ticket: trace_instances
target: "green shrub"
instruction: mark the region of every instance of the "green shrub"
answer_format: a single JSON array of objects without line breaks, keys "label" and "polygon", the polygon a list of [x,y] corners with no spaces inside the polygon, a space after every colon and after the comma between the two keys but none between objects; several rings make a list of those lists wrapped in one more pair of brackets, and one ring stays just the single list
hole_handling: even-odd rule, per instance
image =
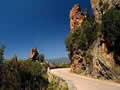
[{"label": "green shrub", "polygon": [[114,52],[114,57],[117,65],[118,63],[120,66],[120,57],[119,59],[120,55],[120,11],[116,9],[111,9],[107,11],[102,17],[102,22],[103,20],[102,27],[102,32],[104,36],[109,43],[111,43],[111,47],[109,47],[110,51],[113,52]]},{"label": "green shrub", "polygon": [[105,13],[102,17],[102,23],[103,21],[102,26],[102,31],[104,35],[107,39],[109,42],[113,43],[118,39],[120,38],[120,11],[119,10],[111,9]]},{"label": "green shrub", "polygon": [[43,64],[38,63],[40,62],[34,62],[29,60],[19,61],[15,61],[15,63],[13,63],[13,60],[9,60],[11,61],[7,61],[3,64],[2,65],[1,67],[0,65],[0,74],[1,72],[0,79],[0,90],[2,89],[5,90],[10,90],[8,89],[15,90],[19,89],[22,90],[20,89],[24,90],[22,89],[27,90],[35,90],[33,89],[41,90],[41,88],[47,88],[48,84],[47,76],[46,75],[47,69],[45,65]]},{"label": "green shrub", "polygon": [[77,49],[87,50],[92,43],[93,43],[97,36],[96,25],[96,23],[93,17],[90,17],[86,20],[85,20],[81,26],[81,27],[78,28],[66,38],[65,43],[66,47],[68,51],[73,51]]},{"label": "green shrub", "polygon": [[56,68],[69,68],[70,66],[70,64],[66,64],[62,63],[64,64],[60,63],[62,64],[56,64],[56,66],[55,64]]},{"label": "green shrub", "polygon": [[43,54],[39,54],[37,57],[37,60],[40,62],[44,62],[44,58],[45,59]]}]

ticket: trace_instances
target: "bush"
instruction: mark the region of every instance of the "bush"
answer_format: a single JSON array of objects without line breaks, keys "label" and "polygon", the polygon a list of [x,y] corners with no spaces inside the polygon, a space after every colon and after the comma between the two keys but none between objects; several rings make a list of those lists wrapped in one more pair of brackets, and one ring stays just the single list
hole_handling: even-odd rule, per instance
[{"label": "bush", "polygon": [[120,11],[119,10],[111,9],[103,15],[102,18],[103,23],[102,24],[102,31],[104,35],[107,39],[108,41],[114,44],[116,40],[118,40],[120,37]]},{"label": "bush", "polygon": [[116,9],[111,9],[107,11],[102,17],[102,22],[103,20],[102,27],[102,32],[104,36],[109,43],[111,43],[111,47],[109,47],[110,51],[113,52],[114,52],[114,57],[117,65],[118,63],[120,66],[120,11]]},{"label": "bush", "polygon": [[37,60],[40,62],[44,62],[44,58],[45,59],[43,54],[39,54],[37,57]]},{"label": "bush", "polygon": [[93,17],[89,17],[89,18],[85,20],[81,26],[82,27],[77,28],[79,29],[74,30],[74,32],[69,35],[66,39],[65,41],[66,47],[68,51],[73,51],[77,49],[87,50],[92,43],[93,43],[96,38],[97,31],[96,30],[96,23]]},{"label": "bush", "polygon": [[55,64],[56,68],[69,68],[70,66],[70,64],[66,64],[62,63],[64,64],[60,63],[62,64],[56,64],[56,66]]},{"label": "bush", "polygon": [[0,90],[2,89],[3,90],[9,90],[7,89],[14,90],[20,89],[24,90],[23,89],[27,90],[31,89],[30,90],[38,89],[40,90],[42,88],[47,88],[48,84],[47,77],[46,75],[47,69],[44,64],[40,64],[39,62],[35,62],[28,60],[22,61],[18,61],[14,63],[13,62],[11,59],[10,61],[6,61],[1,67],[0,65]]}]

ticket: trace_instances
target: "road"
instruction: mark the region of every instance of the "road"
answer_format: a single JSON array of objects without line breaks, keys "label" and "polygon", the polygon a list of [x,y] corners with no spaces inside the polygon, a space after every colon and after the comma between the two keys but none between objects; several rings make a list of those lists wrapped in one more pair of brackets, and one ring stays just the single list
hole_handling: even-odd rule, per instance
[{"label": "road", "polygon": [[60,77],[65,80],[68,84],[69,90],[120,90],[120,84],[114,83],[109,81],[105,81],[93,79],[86,77],[82,76],[72,73],[71,73],[69,68],[65,68],[61,69],[54,69],[50,70],[51,73],[59,77]]}]

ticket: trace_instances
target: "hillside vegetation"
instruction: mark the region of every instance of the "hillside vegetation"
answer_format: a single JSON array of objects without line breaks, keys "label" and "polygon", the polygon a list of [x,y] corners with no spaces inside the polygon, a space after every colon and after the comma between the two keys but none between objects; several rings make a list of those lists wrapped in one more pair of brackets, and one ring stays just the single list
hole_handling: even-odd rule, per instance
[{"label": "hillside vegetation", "polygon": [[7,61],[6,62],[1,64],[0,67],[0,90],[14,90],[18,89],[23,90],[39,90],[43,88],[47,88],[49,83],[48,83],[46,74],[47,70],[47,67],[43,64],[38,63],[40,62],[33,62],[29,60],[23,61],[17,61],[17,63],[15,57],[13,60]]}]

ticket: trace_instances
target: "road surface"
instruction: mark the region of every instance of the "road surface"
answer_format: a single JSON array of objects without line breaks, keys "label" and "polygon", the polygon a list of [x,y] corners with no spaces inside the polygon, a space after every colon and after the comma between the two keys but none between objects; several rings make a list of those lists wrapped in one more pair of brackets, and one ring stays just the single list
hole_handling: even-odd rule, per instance
[{"label": "road surface", "polygon": [[75,74],[71,73],[69,68],[65,68],[61,69],[54,69],[50,70],[51,73],[59,77],[60,77],[65,80],[68,84],[69,90],[120,90],[120,84],[115,83],[106,81],[98,80],[89,78]]}]

